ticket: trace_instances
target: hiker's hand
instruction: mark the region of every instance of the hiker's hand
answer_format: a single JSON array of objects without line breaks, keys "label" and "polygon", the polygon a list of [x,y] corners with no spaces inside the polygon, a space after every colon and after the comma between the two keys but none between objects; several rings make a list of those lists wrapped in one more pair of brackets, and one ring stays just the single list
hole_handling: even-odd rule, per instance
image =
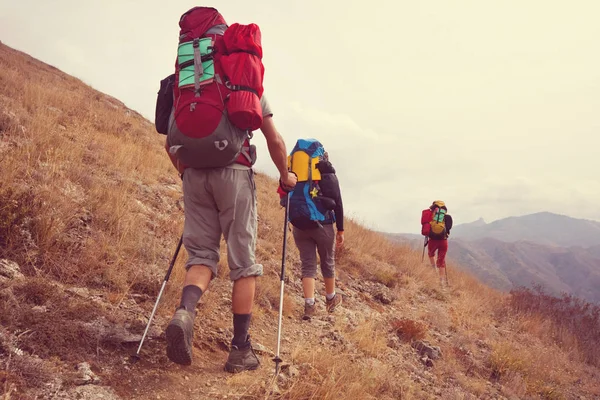
[{"label": "hiker's hand", "polygon": [[297,177],[294,173],[290,172],[286,172],[286,174],[281,176],[280,179],[280,185],[283,190],[287,192],[289,192],[293,190],[296,185],[297,181]]},{"label": "hiker's hand", "polygon": [[344,242],[344,231],[337,231],[336,238],[336,245],[338,248],[343,246]]}]

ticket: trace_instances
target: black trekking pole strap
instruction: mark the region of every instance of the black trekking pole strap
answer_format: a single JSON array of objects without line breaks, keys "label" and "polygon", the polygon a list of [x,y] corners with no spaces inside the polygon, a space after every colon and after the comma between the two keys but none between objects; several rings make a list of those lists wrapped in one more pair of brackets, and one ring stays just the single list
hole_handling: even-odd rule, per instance
[{"label": "black trekking pole strap", "polygon": [[169,280],[170,276],[179,252],[182,245],[183,233],[180,237],[179,241],[172,259],[169,266],[168,270],[164,279],[165,282]]}]

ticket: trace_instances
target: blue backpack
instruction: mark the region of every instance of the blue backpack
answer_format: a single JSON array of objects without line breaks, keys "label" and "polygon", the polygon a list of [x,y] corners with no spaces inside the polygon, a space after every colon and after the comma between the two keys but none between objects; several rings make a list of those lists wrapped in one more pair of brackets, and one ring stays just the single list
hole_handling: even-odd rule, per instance
[{"label": "blue backpack", "polygon": [[294,189],[290,194],[289,207],[289,222],[297,228],[303,230],[321,227],[323,223],[331,223],[336,219],[331,211],[332,207],[328,203],[334,200],[323,196],[319,183],[321,179],[321,174],[316,166],[323,157],[325,152],[322,144],[317,139],[299,139],[288,157],[288,168],[298,176],[298,182]]}]

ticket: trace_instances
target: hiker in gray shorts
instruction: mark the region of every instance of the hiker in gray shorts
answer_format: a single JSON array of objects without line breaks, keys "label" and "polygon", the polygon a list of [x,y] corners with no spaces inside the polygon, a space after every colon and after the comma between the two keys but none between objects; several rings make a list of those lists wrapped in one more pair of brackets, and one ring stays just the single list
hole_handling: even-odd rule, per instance
[{"label": "hiker in gray shorts", "polygon": [[[256,191],[253,168],[238,162],[224,168],[204,169],[186,168],[183,175],[184,210],[185,216],[183,242],[189,256],[186,266],[187,270],[179,307],[167,328],[167,354],[172,361],[185,365],[191,364],[193,327],[196,306],[201,296],[217,273],[219,259],[221,235],[225,238],[227,245],[227,260],[230,271],[228,276],[233,282],[232,304],[234,336],[232,342],[232,348],[225,368],[231,373],[259,367],[259,362],[252,349],[248,332],[254,298],[256,277],[262,275],[263,267],[255,261],[257,225]],[[281,185],[287,188],[293,188],[297,178],[287,170],[287,155],[285,144],[274,124],[269,104],[263,95],[261,102],[264,120],[260,129],[265,136],[271,157],[279,171]],[[173,165],[178,166],[176,159]]]},{"label": "hiker in gray shorts", "polygon": [[[166,148],[173,165],[182,173],[185,216],[183,242],[189,256],[180,304],[166,329],[167,355],[171,361],[184,365],[191,365],[193,329],[197,303],[217,274],[222,234],[227,244],[227,255],[230,272],[229,277],[233,282],[232,302],[233,322],[233,338],[225,369],[231,373],[257,369],[260,363],[252,348],[248,332],[255,292],[256,277],[262,275],[263,267],[255,261],[255,252],[257,229],[257,205],[253,166],[256,159],[256,147],[250,144],[252,131],[259,128],[265,137],[270,155],[280,174],[280,184],[284,190],[292,190],[297,182],[296,176],[288,171],[286,146],[274,124],[270,107],[262,92],[262,71],[256,51],[257,40],[260,36],[256,24],[241,30],[239,24],[228,26],[220,13],[212,7],[193,7],[180,18],[180,44],[181,58],[177,62],[179,76],[174,83],[173,108],[169,118]],[[223,50],[226,37],[246,47],[243,51],[236,51],[234,59],[214,56]],[[222,73],[226,67],[237,72],[236,79],[247,78],[249,83],[227,81],[233,77]],[[259,81],[249,79],[260,77]]]},{"label": "hiker in gray shorts", "polygon": [[[326,220],[321,223],[321,227],[302,230],[293,225],[293,237],[300,254],[302,273],[302,282],[305,304],[303,319],[309,321],[316,313],[315,299],[315,279],[317,275],[317,252],[320,259],[320,265],[326,289],[326,310],[331,313],[342,303],[342,296],[335,291],[335,248],[344,245],[344,227],[343,206],[339,182],[335,174],[335,170],[329,160],[327,151],[323,158],[317,165],[322,177],[319,183],[324,196],[335,200],[334,215],[330,215]],[[337,228],[337,235],[334,230],[334,220]]]}]

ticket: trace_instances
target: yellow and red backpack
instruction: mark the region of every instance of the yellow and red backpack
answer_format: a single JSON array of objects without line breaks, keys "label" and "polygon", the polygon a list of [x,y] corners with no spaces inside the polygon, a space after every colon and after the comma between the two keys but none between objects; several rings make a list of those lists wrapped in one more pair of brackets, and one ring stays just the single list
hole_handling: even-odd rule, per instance
[{"label": "yellow and red backpack", "polygon": [[447,230],[445,224],[445,217],[447,213],[447,209],[444,202],[440,200],[436,200],[429,208],[422,211],[421,223],[422,227],[422,235],[432,239],[447,239]]}]

